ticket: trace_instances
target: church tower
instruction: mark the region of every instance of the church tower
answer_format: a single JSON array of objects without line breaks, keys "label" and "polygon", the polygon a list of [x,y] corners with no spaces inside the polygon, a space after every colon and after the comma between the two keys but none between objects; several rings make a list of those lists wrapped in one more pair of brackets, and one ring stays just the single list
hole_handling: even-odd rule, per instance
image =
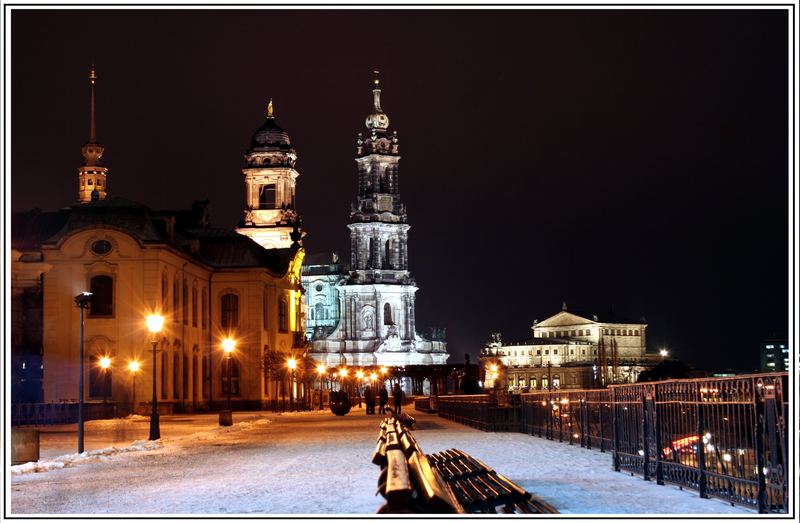
[{"label": "church tower", "polygon": [[78,202],[83,203],[105,199],[107,192],[107,177],[108,169],[100,164],[100,160],[104,152],[104,148],[96,141],[95,102],[95,85],[98,77],[93,65],[89,73],[90,100],[90,129],[88,142],[84,144],[81,150],[84,159],[84,164],[78,168],[79,185]]},{"label": "church tower", "polygon": [[288,134],[276,123],[273,104],[271,99],[267,107],[266,120],[253,136],[250,147],[245,154],[246,166],[243,170],[245,185],[245,203],[244,218],[235,229],[238,233],[249,237],[265,248],[290,248],[295,240],[299,241],[303,234],[299,230],[301,220],[295,209],[295,198],[296,180],[300,173],[295,168],[297,154],[291,146]]},{"label": "church tower", "polygon": [[[448,356],[442,330],[431,339],[422,338],[416,331],[415,296],[418,289],[409,272],[407,212],[400,196],[399,173],[399,142],[397,133],[389,131],[389,119],[381,107],[381,84],[376,70],[373,82],[372,110],[366,118],[366,136],[360,132],[357,139],[356,158],[358,177],[357,205],[351,205],[349,229],[351,242],[351,264],[349,272],[343,275],[337,285],[339,321],[337,326],[327,335],[312,338],[312,357],[331,366],[343,364],[361,366],[388,366],[444,364]],[[316,277],[310,267],[305,281],[310,282]]]}]

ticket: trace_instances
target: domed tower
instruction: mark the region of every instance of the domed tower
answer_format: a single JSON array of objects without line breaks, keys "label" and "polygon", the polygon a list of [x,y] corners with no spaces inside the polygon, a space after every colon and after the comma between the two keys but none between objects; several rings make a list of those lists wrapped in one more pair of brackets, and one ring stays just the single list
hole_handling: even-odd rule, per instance
[{"label": "domed tower", "polygon": [[[292,231],[300,227],[301,220],[295,209],[295,197],[296,179],[300,174],[295,168],[297,154],[291,145],[288,134],[276,123],[272,99],[267,106],[266,120],[253,136],[250,147],[245,154],[246,166],[242,171],[244,175],[246,200],[244,218],[239,224],[235,231],[251,238],[265,248],[289,248],[293,243]],[[297,231],[293,237],[299,240]]]},{"label": "domed tower", "polygon": [[95,85],[98,77],[93,65],[89,73],[90,98],[90,129],[88,142],[83,145],[81,152],[85,160],[83,165],[78,168],[79,185],[78,202],[83,203],[105,199],[107,192],[107,179],[108,169],[100,164],[100,160],[104,152],[104,148],[96,141],[95,102]]}]

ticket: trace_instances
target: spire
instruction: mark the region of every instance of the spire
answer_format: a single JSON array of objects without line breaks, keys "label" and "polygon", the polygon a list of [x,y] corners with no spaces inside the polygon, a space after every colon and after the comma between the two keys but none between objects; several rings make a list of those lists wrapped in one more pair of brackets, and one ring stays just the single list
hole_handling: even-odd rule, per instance
[{"label": "spire", "polygon": [[273,103],[272,98],[270,98],[267,107],[267,118],[274,118],[273,107]]},{"label": "spire", "polygon": [[380,85],[379,70],[373,70],[374,76],[373,82],[374,86],[373,88],[374,104],[374,110],[377,112],[382,112],[380,104],[380,96],[381,90]]},{"label": "spire", "polygon": [[95,111],[95,85],[97,78],[96,71],[93,64],[92,64],[89,75],[90,85],[90,124],[89,143],[96,143],[96,134]]},{"label": "spire", "polygon": [[567,305],[565,301],[562,301],[562,311],[566,311],[567,309]]}]

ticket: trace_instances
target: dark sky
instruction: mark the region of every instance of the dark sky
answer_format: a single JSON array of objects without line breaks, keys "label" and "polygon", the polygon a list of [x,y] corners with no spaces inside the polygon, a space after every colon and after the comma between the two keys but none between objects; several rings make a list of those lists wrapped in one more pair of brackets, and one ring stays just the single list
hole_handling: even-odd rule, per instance
[{"label": "dark sky", "polygon": [[371,70],[382,70],[382,104],[401,140],[401,193],[410,213],[410,267],[418,282],[417,323],[423,334],[428,326],[446,326],[452,361],[461,362],[465,351],[476,355],[491,331],[502,331],[506,341],[529,337],[531,322],[558,312],[564,299],[571,309],[647,316],[650,351],[667,345],[674,355],[700,367],[748,369],[757,366],[759,341],[777,331],[786,334],[788,319],[788,23],[786,11],[706,10],[322,11],[150,11],[14,11],[12,17],[12,208],[58,209],[75,202],[81,145],[88,139],[88,68],[93,59],[98,71],[98,139],[106,148],[110,192],[159,208],[188,208],[193,200],[210,198],[213,224],[234,227],[244,209],[242,158],[272,96],[279,122],[288,132],[299,155],[298,208],[304,218],[309,253],[336,250],[349,260],[348,211],[356,196],[355,139],[371,106]]}]

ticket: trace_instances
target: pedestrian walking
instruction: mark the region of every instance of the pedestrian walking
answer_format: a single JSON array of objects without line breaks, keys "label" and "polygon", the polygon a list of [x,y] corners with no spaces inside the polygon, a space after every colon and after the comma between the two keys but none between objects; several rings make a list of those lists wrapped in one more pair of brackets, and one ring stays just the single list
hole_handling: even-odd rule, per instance
[{"label": "pedestrian walking", "polygon": [[394,409],[396,414],[401,414],[401,405],[404,394],[398,382],[395,386],[393,391]]},{"label": "pedestrian walking", "polygon": [[370,384],[365,386],[364,392],[366,407],[366,414],[370,415],[374,413],[375,400],[374,393]]},{"label": "pedestrian walking", "polygon": [[388,393],[385,384],[380,387],[379,394],[379,414],[386,414],[385,410],[388,399]]}]

